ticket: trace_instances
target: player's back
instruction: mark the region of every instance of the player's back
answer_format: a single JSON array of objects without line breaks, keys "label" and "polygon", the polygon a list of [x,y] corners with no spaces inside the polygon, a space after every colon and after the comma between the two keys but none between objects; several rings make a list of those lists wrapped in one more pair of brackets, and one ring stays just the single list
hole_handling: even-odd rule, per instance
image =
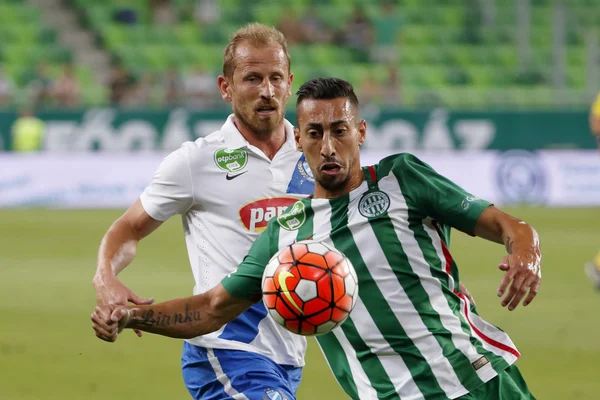
[{"label": "player's back", "polygon": [[[189,257],[195,281],[194,294],[205,292],[215,286],[241,262],[256,238],[266,227],[269,220],[278,215],[297,199],[311,194],[314,189],[314,180],[301,154],[295,148],[292,126],[286,121],[286,142],[271,161],[257,148],[248,144],[236,128],[230,116],[222,129],[206,137],[185,144],[166,158],[157,172],[152,183],[141,197],[144,208],[155,219],[164,220],[177,213],[181,213]],[[254,305],[239,317],[212,334],[192,339],[188,342],[201,347],[235,349],[259,352],[282,364],[302,366],[306,343],[304,339],[281,328],[269,318],[261,301]]]}]

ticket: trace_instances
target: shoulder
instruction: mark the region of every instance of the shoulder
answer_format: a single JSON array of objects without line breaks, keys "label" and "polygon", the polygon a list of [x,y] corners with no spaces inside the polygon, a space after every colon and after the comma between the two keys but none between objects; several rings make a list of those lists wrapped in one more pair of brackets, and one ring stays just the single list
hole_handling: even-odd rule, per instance
[{"label": "shoulder", "polygon": [[172,152],[169,156],[187,159],[189,162],[194,161],[195,162],[206,159],[211,159],[216,151],[225,147],[222,133],[219,130],[204,137],[199,138],[194,141],[188,141],[183,143],[180,148]]},{"label": "shoulder", "polygon": [[396,175],[401,174],[407,170],[412,169],[417,165],[427,165],[414,155],[409,153],[397,153],[384,158],[374,166],[377,172],[377,176],[380,177],[386,176],[393,172]]}]

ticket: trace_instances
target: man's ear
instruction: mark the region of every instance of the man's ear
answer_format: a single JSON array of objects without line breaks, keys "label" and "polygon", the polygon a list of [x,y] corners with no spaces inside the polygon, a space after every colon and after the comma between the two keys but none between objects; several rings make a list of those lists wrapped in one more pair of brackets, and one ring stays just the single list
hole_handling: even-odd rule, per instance
[{"label": "man's ear", "polygon": [[287,96],[288,100],[291,96],[292,94],[292,86],[294,75],[295,74],[291,73],[289,74],[288,83],[288,91]]},{"label": "man's ear", "polygon": [[297,150],[302,152],[303,151],[302,147],[300,143],[300,130],[296,127],[294,127],[294,134]]},{"label": "man's ear", "polygon": [[231,85],[229,81],[225,76],[221,75],[220,74],[217,81],[219,90],[223,100],[226,102],[231,102],[232,100]]},{"label": "man's ear", "polygon": [[366,137],[366,133],[367,125],[365,120],[360,120],[358,128],[359,136],[358,140],[359,146],[362,146],[364,144]]}]

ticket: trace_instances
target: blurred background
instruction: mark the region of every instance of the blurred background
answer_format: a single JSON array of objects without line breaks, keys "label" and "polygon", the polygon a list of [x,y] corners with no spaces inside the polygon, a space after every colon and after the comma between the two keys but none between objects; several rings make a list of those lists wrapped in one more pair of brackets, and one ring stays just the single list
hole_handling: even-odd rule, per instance
[{"label": "blurred background", "polygon": [[[286,35],[291,55],[295,91],[307,78],[336,75],[353,83],[369,126],[362,164],[374,163],[389,153],[411,151],[479,197],[488,199],[537,228],[542,241],[544,284],[532,306],[509,313],[494,295],[502,275],[495,267],[503,254],[503,248],[456,232],[451,245],[464,282],[475,296],[481,316],[508,331],[523,355],[518,364],[538,399],[598,399],[600,391],[599,293],[582,269],[600,248],[600,159],[593,131],[600,136],[600,105],[590,113],[600,87],[600,1],[593,0],[0,0],[0,399],[188,399],[180,374],[181,341],[147,335],[140,339],[129,332],[112,345],[95,339],[88,319],[95,303],[92,285],[97,248],[107,227],[138,197],[164,156],[184,143],[219,129],[231,108],[219,96],[215,80],[221,71],[223,49],[233,31],[252,20],[275,26]],[[193,284],[179,220],[175,218],[142,242],[135,263],[119,276],[138,294],[162,300],[190,295]],[[312,339],[298,399],[345,399]],[[289,101],[287,118],[294,122],[294,97]]]}]

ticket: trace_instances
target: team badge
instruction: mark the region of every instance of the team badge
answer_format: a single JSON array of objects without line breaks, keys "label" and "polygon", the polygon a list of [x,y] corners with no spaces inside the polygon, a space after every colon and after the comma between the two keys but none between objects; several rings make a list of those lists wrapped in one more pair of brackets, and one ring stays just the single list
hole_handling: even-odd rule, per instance
[{"label": "team badge", "polygon": [[359,202],[358,207],[360,214],[366,218],[373,218],[378,217],[386,213],[390,205],[390,201],[389,197],[386,193],[379,190],[366,192],[362,197]]},{"label": "team badge", "polygon": [[217,166],[221,169],[228,172],[236,172],[242,170],[247,164],[248,160],[248,156],[246,150],[240,149],[233,149],[224,148],[217,150],[214,154],[214,159]]},{"label": "team badge", "polygon": [[287,396],[285,394],[278,390],[274,390],[269,388],[265,390],[265,396],[263,396],[263,400],[288,400]]},{"label": "team badge", "polygon": [[307,161],[302,159],[300,159],[298,163],[297,167],[302,176],[309,180],[309,181],[314,182],[314,177],[309,165]]},{"label": "team badge", "polygon": [[286,193],[297,194],[313,194],[315,186],[315,182],[313,174],[305,158],[305,154],[301,154],[297,162],[291,179],[289,183],[287,188]]},{"label": "team badge", "polygon": [[278,217],[277,221],[282,228],[286,230],[291,231],[296,230],[302,226],[306,220],[305,206],[302,202],[298,201],[286,212],[285,212],[280,216]]}]

